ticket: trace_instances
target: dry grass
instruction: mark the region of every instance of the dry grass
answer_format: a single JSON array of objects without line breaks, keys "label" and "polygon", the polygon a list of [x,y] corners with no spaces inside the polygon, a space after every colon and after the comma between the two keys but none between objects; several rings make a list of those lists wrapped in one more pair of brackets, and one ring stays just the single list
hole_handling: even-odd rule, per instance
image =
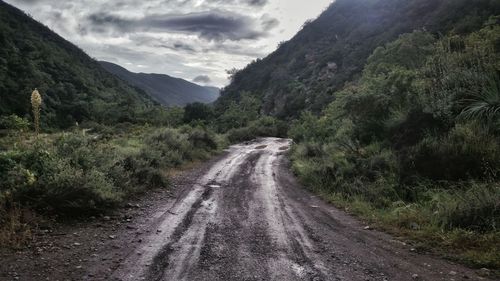
[{"label": "dry grass", "polygon": [[35,225],[36,218],[34,214],[30,211],[26,209],[21,209],[16,207],[6,211],[3,217],[4,222],[0,223],[0,248],[7,248],[16,249],[26,245],[32,240],[33,234],[32,230]]}]

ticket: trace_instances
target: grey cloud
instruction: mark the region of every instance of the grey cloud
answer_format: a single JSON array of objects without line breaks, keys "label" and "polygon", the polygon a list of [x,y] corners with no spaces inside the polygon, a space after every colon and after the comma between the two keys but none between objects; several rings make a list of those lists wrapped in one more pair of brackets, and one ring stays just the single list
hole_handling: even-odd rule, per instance
[{"label": "grey cloud", "polygon": [[176,43],[170,44],[160,43],[152,46],[157,47],[173,50],[178,51],[182,51],[190,53],[195,53],[197,50],[193,47],[189,45],[181,43]]},{"label": "grey cloud", "polygon": [[187,44],[177,42],[172,45],[174,49],[179,50],[187,51],[191,52],[195,52],[197,50],[191,46]]},{"label": "grey cloud", "polygon": [[162,14],[150,15],[140,18],[126,18],[110,14],[102,13],[93,14],[88,17],[94,31],[103,33],[105,27],[114,29],[123,32],[160,31],[168,31],[192,34],[196,34],[205,39],[212,41],[221,41],[228,40],[237,41],[245,39],[257,39],[265,35],[265,32],[260,29],[254,19],[234,13],[225,11],[212,11],[208,12],[203,12],[173,15],[174,14]]},{"label": "grey cloud", "polygon": [[206,75],[200,75],[196,77],[193,80],[193,82],[197,83],[201,83],[206,84],[210,83],[211,81],[210,77]]},{"label": "grey cloud", "polygon": [[242,4],[250,6],[261,7],[265,6],[268,2],[268,0],[207,0],[205,1],[209,3],[226,4]]},{"label": "grey cloud", "polygon": [[179,40],[172,40],[161,38],[159,38],[143,34],[134,34],[130,35],[130,39],[132,39],[134,43],[140,46],[147,46],[151,47],[168,49],[176,51],[182,51],[190,53],[194,53],[198,50],[193,46],[183,42]]},{"label": "grey cloud", "polygon": [[249,5],[256,6],[263,6],[267,4],[268,2],[268,0],[245,0],[247,1],[242,1],[248,3]]},{"label": "grey cloud", "polygon": [[259,57],[265,55],[265,51],[257,47],[243,46],[236,44],[232,44],[219,43],[204,47],[200,50],[204,53],[211,53],[213,52],[240,56],[251,57]]},{"label": "grey cloud", "polygon": [[279,21],[275,18],[268,16],[270,15],[265,14],[265,15],[261,17],[261,24],[264,30],[267,31],[268,31],[278,26],[279,25]]},{"label": "grey cloud", "polygon": [[232,55],[250,57],[259,57],[265,55],[265,51],[257,47],[247,45],[243,45],[238,42],[203,42],[188,40],[184,41],[178,40],[174,40],[167,38],[159,38],[143,34],[133,34],[129,37],[137,46],[147,46],[155,48],[162,48],[185,53],[190,55],[203,53],[204,54],[212,54],[214,53]]}]

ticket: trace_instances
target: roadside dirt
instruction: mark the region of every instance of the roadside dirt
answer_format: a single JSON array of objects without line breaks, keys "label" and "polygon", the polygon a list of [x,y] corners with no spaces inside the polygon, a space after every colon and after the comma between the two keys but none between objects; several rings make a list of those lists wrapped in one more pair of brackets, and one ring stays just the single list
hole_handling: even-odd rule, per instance
[{"label": "roadside dirt", "polygon": [[177,175],[173,181],[175,189],[172,193],[160,190],[149,193],[114,214],[71,226],[57,225],[38,234],[32,247],[18,252],[1,253],[0,280],[152,280],[211,280],[315,280],[484,280],[472,270],[431,256],[411,252],[411,247],[375,230],[365,229],[365,225],[341,211],[327,204],[300,186],[290,172],[285,155],[290,143],[285,139],[266,138],[232,147],[225,153],[195,168]]}]

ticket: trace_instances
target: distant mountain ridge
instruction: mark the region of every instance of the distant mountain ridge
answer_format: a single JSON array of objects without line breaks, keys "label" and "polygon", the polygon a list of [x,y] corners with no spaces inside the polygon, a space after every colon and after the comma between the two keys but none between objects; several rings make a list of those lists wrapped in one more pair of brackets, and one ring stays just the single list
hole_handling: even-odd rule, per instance
[{"label": "distant mountain ridge", "polygon": [[104,61],[100,61],[100,63],[106,70],[132,85],[148,93],[153,99],[166,106],[184,106],[190,103],[198,102],[205,103],[213,103],[219,96],[220,89],[213,87],[206,87],[181,79],[162,74],[134,73],[116,64]]}]

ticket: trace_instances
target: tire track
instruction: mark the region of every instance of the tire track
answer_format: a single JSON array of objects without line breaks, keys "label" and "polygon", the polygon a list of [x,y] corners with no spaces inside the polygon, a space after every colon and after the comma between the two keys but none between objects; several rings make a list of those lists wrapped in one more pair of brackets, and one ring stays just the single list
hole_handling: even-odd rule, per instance
[{"label": "tire track", "polygon": [[[145,245],[129,253],[127,258],[123,261],[121,266],[111,275],[114,280],[130,281],[141,280],[160,280],[165,276],[174,276],[179,279],[167,279],[171,280],[182,280],[181,273],[191,264],[197,262],[192,258],[198,255],[196,250],[200,245],[207,225],[216,208],[220,187],[224,183],[229,181],[243,163],[253,149],[248,146],[233,146],[226,157],[217,162],[209,171],[194,184],[190,191],[178,198],[171,208],[158,215],[157,221],[148,232],[153,233],[143,241]],[[170,256],[174,253],[185,253],[180,256],[176,256],[175,260],[170,258],[163,262],[162,257]],[[210,193],[205,191],[211,189]],[[193,221],[196,223],[193,228]],[[162,267],[164,272],[160,272]],[[175,244],[188,243],[180,245]]]},{"label": "tire track", "polygon": [[[445,272],[451,271],[474,280],[475,275],[466,269],[431,257],[413,254],[400,243],[394,243],[390,236],[374,231],[366,231],[360,222],[320,200],[308,192],[298,183],[290,172],[284,155],[290,144],[290,140],[271,138],[263,139],[231,147],[226,157],[217,162],[203,175],[187,188],[168,210],[159,212],[150,234],[142,246],[132,252],[113,276],[119,280],[128,281],[137,280],[160,281],[230,281],[234,280],[257,281],[297,281],[302,280],[319,281],[414,280],[415,273],[422,280],[450,280]],[[454,280],[462,280],[457,276]]]}]

